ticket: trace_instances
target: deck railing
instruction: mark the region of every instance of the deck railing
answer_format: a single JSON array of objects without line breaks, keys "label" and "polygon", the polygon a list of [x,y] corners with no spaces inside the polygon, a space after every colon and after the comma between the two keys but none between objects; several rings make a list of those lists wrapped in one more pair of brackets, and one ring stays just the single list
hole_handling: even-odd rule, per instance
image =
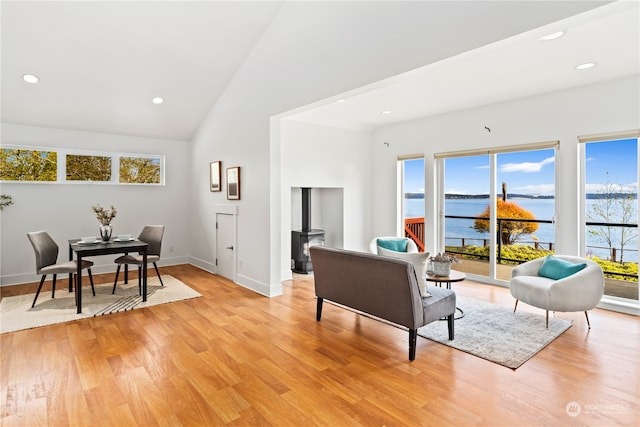
[{"label": "deck railing", "polygon": [[405,236],[413,240],[416,244],[420,252],[424,252],[425,248],[424,243],[424,217],[419,218],[405,218],[405,222],[404,226]]},{"label": "deck railing", "polygon": [[[405,218],[404,228],[406,237],[411,238],[416,244],[420,252],[425,252],[424,235],[424,217],[417,217],[413,218]],[[475,238],[446,238],[447,240],[458,239],[460,240],[459,248],[464,248],[470,241],[479,241],[483,247],[487,245],[489,239]],[[637,228],[638,224],[601,223],[595,222],[587,222],[586,226],[601,226]],[[554,242],[543,242],[534,241],[530,242],[521,242],[524,244],[530,244],[537,249],[546,249],[552,251],[554,246]],[[498,257],[497,262],[507,261],[519,263],[524,261],[520,260],[507,258],[501,256],[501,248],[502,244],[498,240]],[[531,220],[518,218],[519,222],[553,223],[553,221],[536,219]],[[473,217],[448,215],[444,218],[457,219],[464,219],[475,220],[479,218]],[[610,249],[610,259],[615,262],[617,259],[618,251],[615,247]],[[633,274],[627,274],[619,272],[604,272],[627,277],[638,277]],[[506,218],[497,218],[499,230],[503,221],[514,221],[514,219]],[[587,248],[600,249],[609,249],[595,246],[587,246]],[[452,253],[464,254],[464,252],[452,250]],[[633,249],[625,249],[625,251],[638,252]],[[489,257],[484,257],[487,261]]]}]

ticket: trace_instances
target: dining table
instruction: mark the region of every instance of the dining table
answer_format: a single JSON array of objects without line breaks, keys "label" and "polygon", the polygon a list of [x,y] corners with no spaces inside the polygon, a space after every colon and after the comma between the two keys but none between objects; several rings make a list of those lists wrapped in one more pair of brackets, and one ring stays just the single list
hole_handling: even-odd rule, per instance
[{"label": "dining table", "polygon": [[[85,242],[80,239],[69,239],[69,260],[72,261],[75,253],[77,263],[76,302],[78,314],[82,312],[82,271],[81,267],[83,258],[93,256],[120,254],[126,254],[134,252],[142,254],[143,258],[142,267],[142,302],[147,301],[147,259],[148,243],[135,239],[121,241],[117,239],[112,239],[105,241],[98,239],[95,241]],[[125,274],[125,283],[128,277]]]}]

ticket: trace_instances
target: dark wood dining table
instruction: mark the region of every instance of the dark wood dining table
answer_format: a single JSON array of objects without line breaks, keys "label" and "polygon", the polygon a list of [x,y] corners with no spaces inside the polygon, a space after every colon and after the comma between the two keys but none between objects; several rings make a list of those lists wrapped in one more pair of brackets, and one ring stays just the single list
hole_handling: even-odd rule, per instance
[{"label": "dark wood dining table", "polygon": [[134,252],[143,254],[142,273],[142,301],[147,301],[147,255],[148,243],[138,240],[124,241],[110,240],[106,242],[100,240],[94,243],[81,243],[80,239],[72,239],[68,241],[69,243],[69,261],[73,260],[73,253],[77,258],[76,297],[77,313],[82,313],[82,272],[81,266],[83,257],[118,254],[126,254]]}]

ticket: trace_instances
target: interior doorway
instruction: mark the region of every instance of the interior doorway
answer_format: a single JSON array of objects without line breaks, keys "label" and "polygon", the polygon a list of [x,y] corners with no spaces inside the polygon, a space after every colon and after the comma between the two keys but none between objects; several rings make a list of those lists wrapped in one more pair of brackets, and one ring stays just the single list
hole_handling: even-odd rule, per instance
[{"label": "interior doorway", "polygon": [[223,213],[216,213],[216,274],[226,278],[235,282],[236,270],[236,255],[237,251],[235,215]]}]

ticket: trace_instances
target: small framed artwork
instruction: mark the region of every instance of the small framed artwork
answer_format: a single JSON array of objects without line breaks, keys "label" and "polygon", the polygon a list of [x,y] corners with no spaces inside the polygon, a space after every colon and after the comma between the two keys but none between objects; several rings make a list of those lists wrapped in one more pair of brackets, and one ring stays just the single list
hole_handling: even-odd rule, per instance
[{"label": "small framed artwork", "polygon": [[241,186],[240,177],[240,167],[231,167],[227,169],[227,199],[232,200],[240,200],[240,184]]},{"label": "small framed artwork", "polygon": [[218,192],[222,190],[221,185],[221,161],[210,162],[210,192]]}]

